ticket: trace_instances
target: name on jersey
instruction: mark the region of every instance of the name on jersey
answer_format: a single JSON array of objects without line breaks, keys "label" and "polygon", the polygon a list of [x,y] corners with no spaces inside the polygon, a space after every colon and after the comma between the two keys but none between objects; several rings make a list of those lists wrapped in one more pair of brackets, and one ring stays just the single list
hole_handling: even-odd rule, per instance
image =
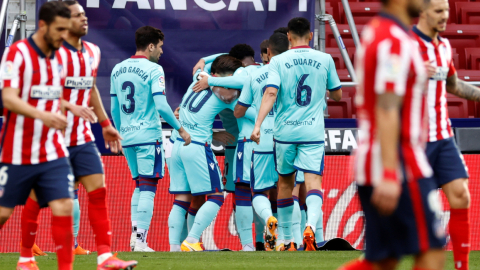
[{"label": "name on jersey", "polygon": [[93,77],[67,77],[64,84],[65,88],[72,89],[89,89],[93,87],[94,79]]},{"label": "name on jersey", "polygon": [[317,60],[309,59],[305,59],[302,58],[298,59],[293,59],[293,65],[289,63],[285,63],[285,66],[289,69],[295,66],[309,66],[319,69],[321,65],[321,63],[316,61]]},{"label": "name on jersey", "polygon": [[139,76],[144,82],[148,78],[148,74],[143,70],[139,68],[130,66],[130,67],[126,68],[128,67],[119,68],[113,75],[114,79],[116,79],[121,75],[127,73],[135,74]]},{"label": "name on jersey", "polygon": [[30,96],[31,98],[38,99],[47,99],[51,100],[54,99],[58,99],[61,97],[63,88],[62,86],[52,86],[40,85],[36,85],[31,87]]},{"label": "name on jersey", "polygon": [[268,72],[265,72],[265,73],[261,75],[258,77],[257,77],[256,81],[260,84],[267,79],[268,79]]},{"label": "name on jersey", "polygon": [[446,80],[448,75],[449,69],[450,68],[444,67],[437,67],[436,72],[430,79],[432,80],[436,80],[438,81],[442,80]]}]

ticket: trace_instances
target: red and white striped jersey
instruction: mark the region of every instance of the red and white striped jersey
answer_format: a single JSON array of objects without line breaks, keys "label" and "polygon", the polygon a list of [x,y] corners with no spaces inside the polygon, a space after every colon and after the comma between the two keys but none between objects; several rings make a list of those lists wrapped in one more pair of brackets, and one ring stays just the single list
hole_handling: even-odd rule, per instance
[{"label": "red and white striped jersey", "polygon": [[[0,75],[2,83],[2,88],[7,87],[19,89],[19,95],[21,99],[39,110],[60,113],[60,104],[65,76],[66,76],[65,63],[58,52],[53,53],[51,57],[46,57],[31,38],[18,41],[8,48],[2,60]],[[20,165],[38,164],[69,156],[64,143],[64,138],[61,131],[46,127],[41,120],[29,118],[4,109],[4,122],[0,136],[1,144],[0,163]]]},{"label": "red and white striped jersey", "polygon": [[427,76],[423,61],[413,38],[408,34],[408,29],[395,18],[389,15],[381,13],[380,16],[374,18],[364,29],[362,36],[361,45],[356,54],[356,68],[358,83],[356,98],[360,136],[359,146],[356,153],[355,164],[355,177],[358,184],[363,185],[374,186],[383,180],[383,169],[380,144],[378,136],[375,111],[377,96],[389,92],[403,97],[400,113],[399,156],[408,180],[414,180],[431,176],[432,172],[425,153],[426,135],[426,106],[424,89],[426,85]]},{"label": "red and white striped jersey", "polygon": [[[59,52],[63,58],[67,60],[67,68],[68,72],[63,91],[63,98],[70,103],[81,106],[88,107],[90,100],[91,92],[97,73],[100,60],[100,48],[91,42],[82,41],[83,45],[83,50],[78,50],[65,41]],[[81,145],[95,140],[91,128],[90,123],[82,118],[75,116],[68,110],[66,114],[68,122],[68,126],[65,131],[65,143],[67,147]]]},{"label": "red and white striped jersey", "polygon": [[438,44],[433,43],[431,38],[422,33],[415,25],[412,30],[414,36],[418,42],[419,48],[424,61],[432,62],[433,65],[437,66],[437,72],[428,82],[428,92],[427,96],[429,121],[428,128],[428,141],[431,142],[449,138],[453,136],[450,120],[448,114],[446,91],[446,78],[454,75],[456,71],[454,65],[452,57],[452,49],[448,40],[444,38],[438,38]]}]

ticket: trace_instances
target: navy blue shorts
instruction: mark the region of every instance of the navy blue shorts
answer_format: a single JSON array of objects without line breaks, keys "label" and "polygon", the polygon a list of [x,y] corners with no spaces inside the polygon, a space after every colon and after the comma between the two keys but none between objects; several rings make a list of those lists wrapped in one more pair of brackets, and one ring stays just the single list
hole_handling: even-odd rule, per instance
[{"label": "navy blue shorts", "polygon": [[359,196],[364,213],[366,222],[365,243],[366,248],[365,255],[367,260],[374,262],[383,260],[387,258],[392,258],[399,259],[403,256],[428,251],[426,250],[437,248],[441,249],[445,243],[445,232],[441,222],[441,207],[437,191],[433,182],[428,179],[424,179],[417,181],[413,181],[409,183],[404,182],[402,185],[402,191],[399,203],[397,208],[393,214],[389,216],[380,215],[371,203],[371,198],[374,187],[368,186],[358,186]]},{"label": "navy blue shorts", "polygon": [[84,176],[96,174],[104,174],[103,166],[100,154],[96,146],[95,142],[89,142],[79,146],[68,147],[70,163],[75,177],[75,181],[79,181],[79,177]]},{"label": "navy blue shorts", "polygon": [[454,140],[454,137],[433,142],[427,143],[426,153],[430,164],[434,172],[434,174],[431,179],[434,179],[438,188],[454,180],[462,178],[469,178],[466,165],[464,161],[463,156],[458,149]]},{"label": "navy blue shorts", "polygon": [[0,163],[0,206],[9,208],[13,208],[18,205],[24,205],[32,189],[34,190],[40,206],[45,208],[50,201],[67,198],[73,198],[73,186],[74,177],[71,170],[69,162],[67,158],[61,158],[56,160],[44,163],[33,165],[16,165]]}]

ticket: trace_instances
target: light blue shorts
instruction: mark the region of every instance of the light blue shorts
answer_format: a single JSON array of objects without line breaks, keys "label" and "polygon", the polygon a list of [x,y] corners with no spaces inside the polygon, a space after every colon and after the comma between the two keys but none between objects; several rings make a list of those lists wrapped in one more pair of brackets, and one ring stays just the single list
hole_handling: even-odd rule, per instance
[{"label": "light blue shorts", "polygon": [[250,179],[251,161],[253,149],[255,142],[248,140],[242,140],[238,142],[235,154],[234,169],[235,183],[241,183],[250,184]]},{"label": "light blue shorts", "polygon": [[235,155],[236,151],[236,147],[234,146],[226,146],[225,150],[224,171],[223,175],[224,179],[225,187],[225,191],[230,192],[234,192],[235,190],[234,176],[233,172]]},{"label": "light blue shorts", "polygon": [[169,192],[172,194],[191,194],[195,196],[198,195],[210,194],[224,191],[223,190],[223,185],[221,181],[221,176],[217,161],[210,145],[206,145],[203,143],[193,141],[187,146],[183,146],[184,142],[178,139],[176,140],[172,151],[172,155],[169,161],[171,175]]},{"label": "light blue shorts", "polygon": [[163,178],[164,174],[165,161],[164,160],[164,154],[163,145],[161,141],[156,143],[147,143],[135,145],[123,146],[125,156],[129,167],[131,172],[132,177],[135,181],[138,177],[151,178]]},{"label": "light blue shorts", "polygon": [[260,192],[275,188],[276,184],[278,180],[278,174],[275,169],[275,159],[273,151],[267,152],[253,151],[252,157],[251,168],[250,179],[251,189],[255,192]]},{"label": "light blue shorts", "polygon": [[324,165],[324,142],[314,143],[305,143],[301,144],[295,143],[288,143],[275,140],[274,148],[275,154],[276,170],[281,175],[290,175],[298,170],[309,173],[323,175]]}]

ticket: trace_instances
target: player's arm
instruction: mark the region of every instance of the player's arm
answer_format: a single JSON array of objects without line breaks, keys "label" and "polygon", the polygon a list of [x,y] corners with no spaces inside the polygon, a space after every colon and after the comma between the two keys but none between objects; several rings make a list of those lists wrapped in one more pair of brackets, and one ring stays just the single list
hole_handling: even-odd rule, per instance
[{"label": "player's arm", "polygon": [[61,103],[62,112],[68,111],[72,112],[72,114],[78,117],[80,117],[92,123],[96,123],[97,122],[97,118],[95,114],[94,113],[93,108],[90,108],[76,105],[71,103],[64,99],[63,100],[62,98]]},{"label": "player's arm", "polygon": [[340,101],[342,97],[342,90],[341,88],[337,90],[328,90],[329,92],[329,98],[334,100],[335,101]]},{"label": "player's arm", "polygon": [[327,88],[329,92],[329,98],[334,100],[335,101],[340,101],[342,97],[342,91],[340,81],[338,75],[336,71],[335,65],[332,57],[330,57],[329,62],[328,79],[327,84]]},{"label": "player's arm", "polygon": [[63,115],[58,113],[54,113],[46,111],[42,111],[37,109],[28,103],[21,99],[19,95],[20,91],[18,88],[8,87],[4,87],[2,91],[2,97],[4,108],[12,112],[31,118],[35,119],[39,119],[48,127],[60,130],[66,129],[67,125],[67,118]]},{"label": "player's arm", "polygon": [[200,71],[203,71],[206,64],[213,62],[217,57],[222,55],[226,53],[219,53],[221,54],[217,54],[206,57],[201,58],[194,67],[193,70],[192,74],[195,74],[200,68]]},{"label": "player's arm", "polygon": [[447,92],[455,95],[459,97],[467,99],[467,100],[480,101],[480,88],[474,86],[462,80],[458,79],[457,74],[458,73],[454,73],[453,75],[448,77],[446,83],[446,88]]},{"label": "player's arm", "polygon": [[264,93],[261,104],[255,124],[254,131],[253,131],[251,136],[251,140],[257,142],[258,145],[260,142],[260,129],[262,124],[264,120],[272,109],[275,103],[277,98],[278,88],[275,86],[267,86],[267,87]]},{"label": "player's arm", "polygon": [[[121,126],[120,107],[120,105],[117,96],[115,86],[115,84],[113,80],[113,76],[111,76],[110,88],[111,104],[111,113],[112,119],[117,130],[120,130]],[[113,73],[115,69],[111,72]]]},{"label": "player's arm", "polygon": [[256,110],[250,107],[253,101],[253,98],[251,84],[251,76],[249,76],[247,81],[244,85],[238,101],[234,109],[234,115],[236,118],[240,118],[245,116],[249,119],[253,121],[255,121],[256,115]]},{"label": "player's arm", "polygon": [[209,87],[216,86],[228,88],[238,90],[242,89],[247,76],[244,76],[243,67],[242,69],[237,70],[233,76],[223,77],[204,76],[195,84],[193,88],[192,88],[194,92],[199,92]]}]

